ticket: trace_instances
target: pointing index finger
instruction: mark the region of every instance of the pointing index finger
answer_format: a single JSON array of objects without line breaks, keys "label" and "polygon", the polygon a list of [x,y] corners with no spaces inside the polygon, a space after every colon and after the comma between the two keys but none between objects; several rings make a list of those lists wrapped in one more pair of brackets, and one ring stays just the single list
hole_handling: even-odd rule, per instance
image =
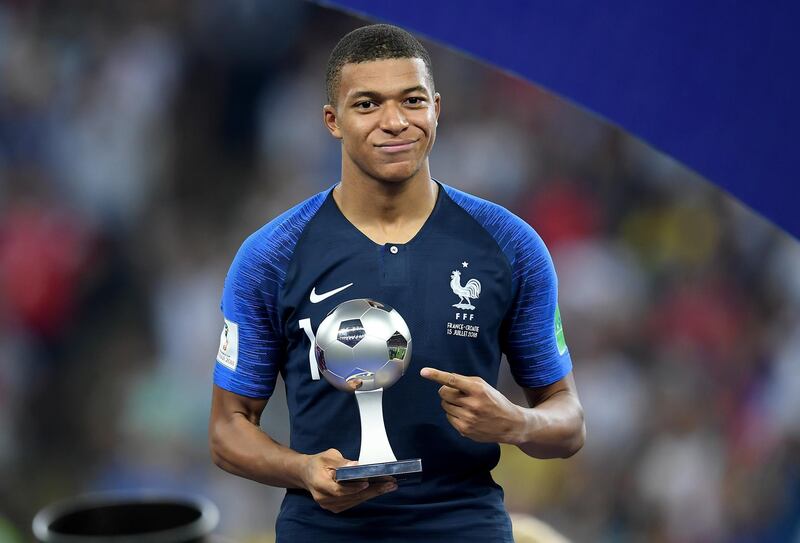
[{"label": "pointing index finger", "polygon": [[420,375],[425,378],[446,386],[457,389],[463,392],[468,392],[470,389],[470,382],[467,377],[456,373],[446,372],[433,368],[425,367],[420,371]]}]

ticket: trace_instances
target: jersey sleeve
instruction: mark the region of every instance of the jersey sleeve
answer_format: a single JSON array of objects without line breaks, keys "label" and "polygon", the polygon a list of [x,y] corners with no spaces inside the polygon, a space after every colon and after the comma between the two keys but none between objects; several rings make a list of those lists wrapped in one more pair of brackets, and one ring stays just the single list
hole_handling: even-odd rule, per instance
[{"label": "jersey sleeve", "polygon": [[512,374],[518,384],[524,387],[537,387],[549,385],[567,375],[572,370],[572,362],[565,342],[558,304],[558,281],[550,254],[541,238],[527,223],[517,218],[516,239],[514,257],[511,263],[512,275],[513,301],[503,323],[501,331],[502,349],[508,360]]},{"label": "jersey sleeve", "polygon": [[275,273],[267,252],[259,249],[256,236],[251,236],[240,248],[225,279],[221,305],[224,322],[214,372],[214,383],[221,388],[247,397],[266,398],[272,394],[278,373],[284,361],[285,344],[277,313],[277,296],[280,285],[279,274]]}]

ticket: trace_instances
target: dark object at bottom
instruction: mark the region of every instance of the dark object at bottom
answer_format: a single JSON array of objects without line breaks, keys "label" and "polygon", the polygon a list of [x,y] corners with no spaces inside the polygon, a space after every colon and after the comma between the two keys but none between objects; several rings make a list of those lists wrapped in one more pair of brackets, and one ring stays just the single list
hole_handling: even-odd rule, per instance
[{"label": "dark object at bottom", "polygon": [[151,494],[138,494],[100,493],[66,500],[47,507],[40,511],[33,520],[33,530],[36,537],[44,543],[91,543],[95,542],[122,543],[146,541],[152,543],[196,543],[217,541],[210,535],[219,521],[219,512],[215,505],[206,499],[196,496],[182,496]]},{"label": "dark object at bottom", "polygon": [[384,479],[393,478],[399,482],[418,482],[421,477],[422,470],[421,459],[413,459],[390,462],[359,465],[336,468],[335,473],[335,480],[338,482],[347,482],[378,481]]}]

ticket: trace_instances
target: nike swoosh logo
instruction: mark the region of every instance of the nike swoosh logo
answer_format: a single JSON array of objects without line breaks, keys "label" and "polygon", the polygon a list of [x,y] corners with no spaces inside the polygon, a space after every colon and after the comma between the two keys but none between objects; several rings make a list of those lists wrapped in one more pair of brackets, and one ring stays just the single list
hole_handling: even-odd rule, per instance
[{"label": "nike swoosh logo", "polygon": [[315,304],[320,302],[346,289],[355,283],[350,283],[338,288],[318,295],[315,291],[315,286],[310,294],[310,301]]}]

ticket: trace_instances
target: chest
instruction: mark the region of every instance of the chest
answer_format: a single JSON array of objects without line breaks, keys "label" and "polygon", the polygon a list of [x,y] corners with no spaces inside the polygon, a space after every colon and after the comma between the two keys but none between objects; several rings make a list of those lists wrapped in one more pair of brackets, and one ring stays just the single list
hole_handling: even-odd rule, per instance
[{"label": "chest", "polygon": [[414,357],[424,359],[492,353],[497,350],[497,335],[510,302],[510,274],[501,254],[492,247],[446,236],[431,234],[424,242],[407,244],[342,243],[318,242],[306,243],[290,268],[280,301],[281,318],[290,351],[307,352],[320,323],[339,303],[358,298],[368,298],[395,308],[407,323],[414,343]]}]

